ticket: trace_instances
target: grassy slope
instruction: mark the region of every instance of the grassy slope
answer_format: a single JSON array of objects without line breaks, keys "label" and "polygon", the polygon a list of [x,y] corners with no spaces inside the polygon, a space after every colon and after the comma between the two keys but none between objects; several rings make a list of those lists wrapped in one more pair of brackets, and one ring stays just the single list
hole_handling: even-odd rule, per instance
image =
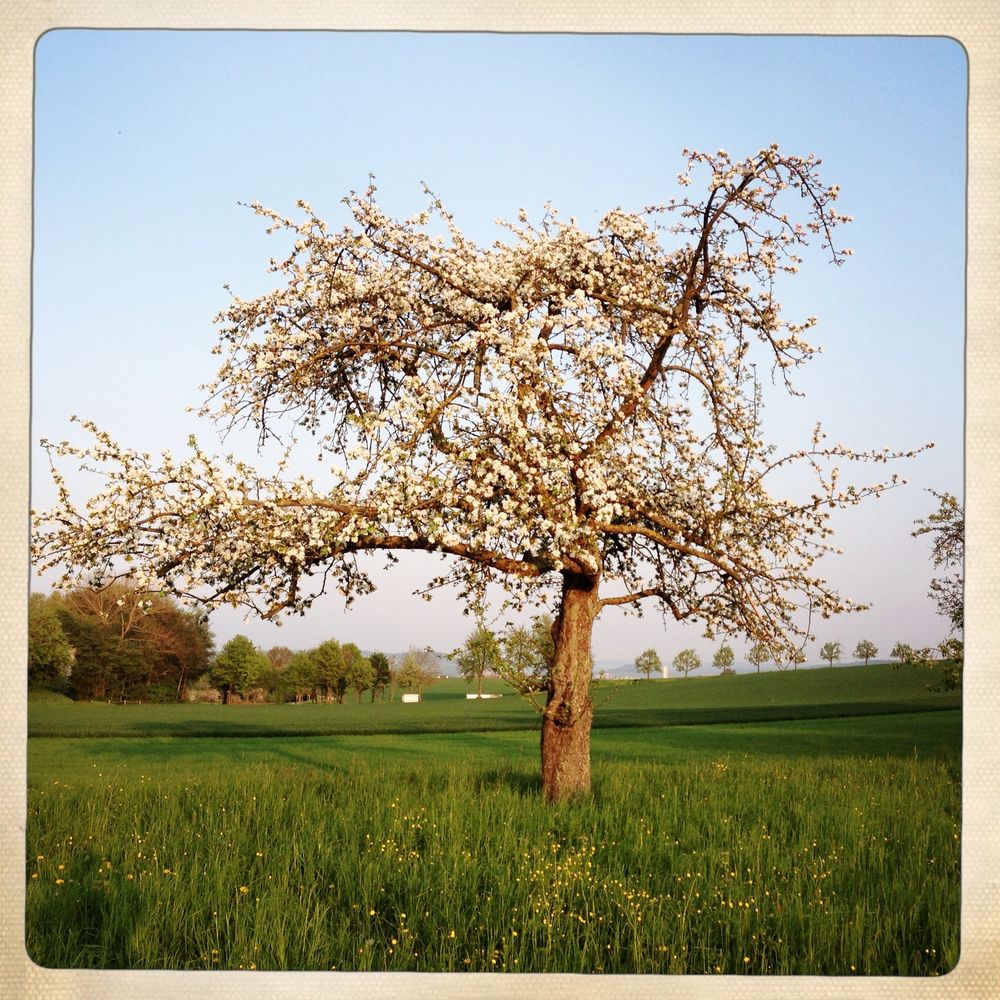
[{"label": "grassy slope", "polygon": [[[327,772],[353,760],[393,770],[434,761],[486,766],[493,762],[522,762],[531,769],[538,768],[537,714],[515,695],[487,702],[466,701],[464,683],[449,680],[433,688],[421,705],[379,704],[252,706],[90,704],[42,697],[30,702],[29,776],[33,784],[89,782],[115,775],[185,773],[269,764],[306,765]],[[593,748],[594,764],[636,762],[678,764],[738,754],[791,760],[821,757],[945,758],[957,766],[961,750],[961,717],[958,694],[929,691],[934,675],[923,668],[894,669],[888,666],[606,685],[598,689]]]},{"label": "grassy slope", "polygon": [[[449,679],[429,689],[420,705],[393,703],[274,705],[115,705],[42,698],[29,700],[29,736],[92,738],[118,736],[257,737],[426,733],[488,732],[537,729],[538,716],[530,706],[509,691],[501,700],[465,700],[466,683]],[[595,728],[724,724],[920,712],[959,708],[960,693],[930,691],[939,674],[932,669],[913,667],[869,666],[663,681],[615,682],[600,684],[595,694]],[[485,690],[503,690],[499,682],[487,682]]]}]

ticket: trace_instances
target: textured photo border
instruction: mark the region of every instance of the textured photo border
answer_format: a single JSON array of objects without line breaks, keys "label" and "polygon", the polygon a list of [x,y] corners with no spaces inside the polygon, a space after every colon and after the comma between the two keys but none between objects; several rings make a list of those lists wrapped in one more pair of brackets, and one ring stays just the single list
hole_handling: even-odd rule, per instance
[{"label": "textured photo border", "polygon": [[[311,996],[441,998],[511,997],[584,1000],[591,997],[660,998],[936,998],[976,1000],[1000,995],[1000,843],[997,781],[1000,756],[1000,673],[997,668],[1000,511],[1000,406],[1000,352],[993,347],[1000,314],[996,261],[998,222],[997,164],[1000,141],[1000,23],[991,0],[870,2],[821,11],[785,0],[767,0],[733,9],[721,2],[682,0],[636,2],[447,0],[408,4],[378,0],[311,0],[285,10],[266,0],[224,0],[209,10],[183,0],[49,0],[9,0],[0,10],[0,204],[5,208],[0,237],[0,372],[4,404],[0,412],[0,638],[0,790],[3,806],[0,839],[0,993],[18,998],[175,997],[306,998]],[[98,971],[41,969],[27,958],[23,943],[26,732],[25,685],[27,639],[30,375],[30,276],[32,245],[32,114],[34,46],[44,31],[57,28],[121,28],[653,33],[678,34],[946,36],[963,44],[969,60],[966,381],[966,668],[964,680],[962,922],[961,957],[956,970],[941,978],[710,977],[447,974]]]}]

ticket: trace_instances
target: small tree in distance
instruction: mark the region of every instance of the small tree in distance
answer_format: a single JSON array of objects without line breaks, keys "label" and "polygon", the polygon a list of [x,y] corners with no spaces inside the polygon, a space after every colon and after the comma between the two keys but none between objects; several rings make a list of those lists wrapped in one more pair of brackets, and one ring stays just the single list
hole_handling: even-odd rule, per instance
[{"label": "small tree in distance", "polygon": [[865,666],[867,666],[870,659],[874,658],[878,653],[878,649],[873,643],[868,640],[861,640],[857,645],[853,654],[855,658],[863,660]]},{"label": "small tree in distance", "polygon": [[820,651],[820,657],[828,662],[832,668],[834,660],[840,660],[842,653],[841,645],[839,641],[832,641],[824,644]]},{"label": "small tree in distance", "polygon": [[552,619],[548,614],[536,616],[529,627],[509,625],[501,637],[501,655],[498,673],[502,680],[524,697],[541,713],[545,707],[539,703],[540,695],[547,690],[551,673],[553,656]]},{"label": "small tree in distance", "polygon": [[770,650],[764,643],[755,643],[746,654],[748,661],[755,666],[757,672],[759,673],[761,665],[769,661],[772,655]]},{"label": "small tree in distance", "polygon": [[481,697],[484,674],[495,674],[499,671],[501,660],[500,646],[497,637],[480,619],[461,647],[450,654],[449,658],[455,662],[461,675],[468,683],[477,682],[477,695]]},{"label": "small tree in distance", "polygon": [[683,649],[673,659],[672,664],[675,669],[683,673],[686,679],[690,671],[699,669],[702,666],[701,661],[694,649]]},{"label": "small tree in distance", "polygon": [[731,646],[727,643],[723,643],[716,651],[713,658],[713,667],[719,669],[722,674],[732,673],[735,659],[735,653]]},{"label": "small tree in distance", "polygon": [[374,703],[377,694],[383,701],[385,689],[391,682],[391,665],[387,656],[379,651],[374,651],[369,658],[373,671],[373,679],[371,689],[371,699]]},{"label": "small tree in distance", "polygon": [[654,672],[659,675],[662,674],[662,662],[657,652],[653,648],[649,648],[637,656],[634,666],[636,672],[644,674],[648,681]]},{"label": "small tree in distance", "polygon": [[438,678],[438,665],[437,658],[433,651],[428,648],[410,647],[399,665],[396,676],[396,683],[405,690],[414,690],[420,695],[425,687],[436,682]]},{"label": "small tree in distance", "polygon": [[916,656],[915,650],[909,644],[897,641],[893,647],[890,656],[899,661],[899,665],[915,662]]},{"label": "small tree in distance", "polygon": [[806,659],[804,652],[800,649],[796,649],[790,653],[784,661],[776,659],[775,662],[779,670],[784,670],[791,666],[793,670],[797,670],[798,666],[805,663]]}]

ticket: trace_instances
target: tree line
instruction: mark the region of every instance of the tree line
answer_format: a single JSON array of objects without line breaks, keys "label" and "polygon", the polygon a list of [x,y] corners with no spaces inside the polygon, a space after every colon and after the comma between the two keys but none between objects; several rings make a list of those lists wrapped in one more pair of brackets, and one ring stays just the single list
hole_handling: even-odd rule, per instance
[{"label": "tree line", "polygon": [[278,645],[264,652],[245,635],[236,635],[218,650],[206,616],[184,608],[169,596],[151,595],[119,581],[105,587],[82,587],[63,593],[29,595],[28,687],[33,690],[53,690],[76,699],[159,702],[192,700],[321,701],[342,703],[352,694],[359,702],[366,691],[372,699],[383,698],[390,686],[419,691],[438,679],[440,671],[435,653],[413,647],[395,663],[383,652],[362,653],[356,644],[327,640],[310,649],[297,651]]},{"label": "tree line", "polygon": [[[181,607],[172,597],[146,594],[125,583],[117,582],[105,587],[80,587],[68,592],[34,593],[29,598],[28,688],[53,690],[77,699],[156,702],[193,700],[343,703],[353,697],[359,703],[367,691],[371,701],[393,698],[396,690],[421,692],[441,677],[440,656],[429,648],[413,647],[397,658],[378,651],[366,654],[354,643],[328,639],[309,649],[293,650],[280,644],[265,651],[244,634],[236,635],[218,650],[206,616]],[[480,619],[459,648],[447,654],[465,680],[476,683],[480,695],[484,676],[498,676],[529,698],[545,690],[553,647],[551,615],[539,615],[526,626],[510,626],[499,636]]]}]

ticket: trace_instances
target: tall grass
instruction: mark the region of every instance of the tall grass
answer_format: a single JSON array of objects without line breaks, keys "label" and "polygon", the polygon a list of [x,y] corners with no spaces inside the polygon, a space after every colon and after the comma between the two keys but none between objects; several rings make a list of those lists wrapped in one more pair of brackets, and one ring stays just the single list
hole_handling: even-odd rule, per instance
[{"label": "tall grass", "polygon": [[60,779],[56,763],[29,789],[26,944],[35,962],[50,967],[309,969],[651,973],[751,973],[839,975],[932,975],[948,971],[957,962],[959,914],[959,786],[949,759],[753,755],[741,752],[696,754],[673,763],[602,760],[591,799],[550,808],[539,801],[534,755],[497,760],[474,752],[466,760],[353,755],[343,749],[312,768],[271,755],[211,767],[145,767],[140,758],[118,757]]}]

